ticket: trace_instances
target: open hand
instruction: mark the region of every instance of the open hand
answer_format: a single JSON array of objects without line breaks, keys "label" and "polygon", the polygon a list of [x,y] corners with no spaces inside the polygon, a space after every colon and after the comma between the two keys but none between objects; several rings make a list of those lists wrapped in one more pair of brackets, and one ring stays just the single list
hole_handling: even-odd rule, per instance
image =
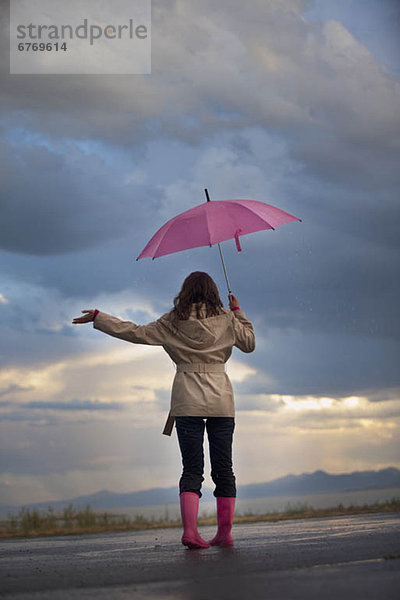
[{"label": "open hand", "polygon": [[80,311],[83,313],[87,313],[83,316],[79,317],[73,319],[72,323],[75,324],[79,324],[86,323],[90,322],[94,320],[94,314],[95,310],[93,309],[89,309],[91,310],[84,310]]},{"label": "open hand", "polygon": [[230,294],[228,295],[229,301],[229,305],[230,309],[234,308],[239,307],[239,302],[237,298],[234,295]]}]

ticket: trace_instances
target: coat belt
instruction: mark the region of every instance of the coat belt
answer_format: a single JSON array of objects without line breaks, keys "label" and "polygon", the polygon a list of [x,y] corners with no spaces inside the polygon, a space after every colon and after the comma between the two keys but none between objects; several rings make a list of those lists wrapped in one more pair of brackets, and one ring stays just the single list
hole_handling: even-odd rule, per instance
[{"label": "coat belt", "polygon": [[178,363],[177,366],[177,372],[201,373],[225,372],[225,363]]},{"label": "coat belt", "polygon": [[[225,372],[225,363],[180,363],[175,366],[177,366],[177,372],[190,373],[212,373]],[[175,418],[169,414],[162,434],[170,436],[172,432],[175,420]]]}]

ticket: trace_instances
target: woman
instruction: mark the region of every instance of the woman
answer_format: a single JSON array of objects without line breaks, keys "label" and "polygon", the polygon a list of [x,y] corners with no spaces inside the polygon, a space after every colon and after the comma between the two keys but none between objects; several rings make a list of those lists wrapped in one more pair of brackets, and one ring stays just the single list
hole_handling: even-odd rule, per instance
[{"label": "woman", "polygon": [[[223,307],[216,284],[208,274],[203,272],[193,272],[185,280],[179,293],[174,300],[174,308],[159,319],[147,325],[140,326],[131,322],[123,321],[97,310],[84,310],[85,315],[74,319],[73,324],[94,321],[94,327],[108,334],[131,342],[162,346],[177,366],[171,394],[171,408],[164,433],[170,435],[175,420],[184,471],[180,480],[180,504],[184,530],[181,543],[190,548],[206,548],[210,545],[233,546],[231,532],[236,494],[235,478],[232,468],[232,445],[234,426],[234,404],[232,387],[224,366],[235,346],[244,352],[251,352],[256,348],[253,327],[239,306],[239,302],[233,295],[229,296],[230,311]],[[208,543],[202,539],[197,530],[197,518],[204,468],[203,440],[205,427],[207,431],[210,449],[211,475],[216,487],[214,493],[217,500],[217,514],[218,528],[216,536]]]}]

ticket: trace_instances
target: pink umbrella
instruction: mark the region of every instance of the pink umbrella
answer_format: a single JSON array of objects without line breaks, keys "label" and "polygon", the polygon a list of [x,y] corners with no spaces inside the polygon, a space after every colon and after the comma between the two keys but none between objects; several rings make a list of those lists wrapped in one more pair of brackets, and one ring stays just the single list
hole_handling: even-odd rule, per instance
[{"label": "pink umbrella", "polygon": [[237,250],[241,251],[239,236],[267,229],[274,229],[278,226],[293,221],[302,221],[296,217],[271,205],[259,201],[244,199],[223,200],[210,202],[209,193],[205,189],[207,202],[186,211],[172,218],[157,231],[139,255],[137,260],[146,257],[154,258],[192,248],[204,246],[218,244],[220,255],[229,293],[231,293],[220,242],[235,238]]}]

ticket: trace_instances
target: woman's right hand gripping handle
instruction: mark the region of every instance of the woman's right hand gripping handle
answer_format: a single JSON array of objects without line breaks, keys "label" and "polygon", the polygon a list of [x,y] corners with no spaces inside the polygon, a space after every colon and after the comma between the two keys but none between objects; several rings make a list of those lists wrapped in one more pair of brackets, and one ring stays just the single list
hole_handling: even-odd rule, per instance
[{"label": "woman's right hand gripping handle", "polygon": [[240,308],[238,299],[232,294],[229,294],[228,299],[229,297],[229,306],[231,310],[239,310]]}]

